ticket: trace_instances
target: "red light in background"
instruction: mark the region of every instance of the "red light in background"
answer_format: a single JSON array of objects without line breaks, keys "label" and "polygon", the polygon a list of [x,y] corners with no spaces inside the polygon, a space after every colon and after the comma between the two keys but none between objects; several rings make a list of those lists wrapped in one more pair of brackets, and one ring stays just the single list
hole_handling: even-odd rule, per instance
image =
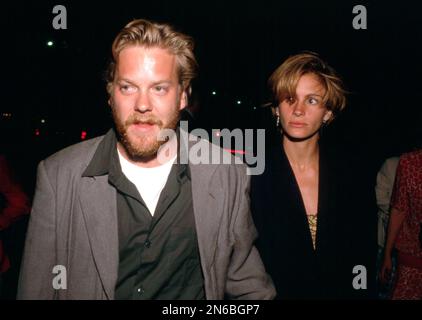
[{"label": "red light in background", "polygon": [[229,152],[233,154],[240,154],[244,155],[247,153],[243,150],[238,150],[228,149],[224,149],[224,150]]},{"label": "red light in background", "polygon": [[82,131],[81,134],[81,140],[85,140],[87,136],[87,132],[86,131]]},{"label": "red light in background", "polygon": [[35,136],[39,136],[40,134],[40,130],[39,129],[35,129]]}]

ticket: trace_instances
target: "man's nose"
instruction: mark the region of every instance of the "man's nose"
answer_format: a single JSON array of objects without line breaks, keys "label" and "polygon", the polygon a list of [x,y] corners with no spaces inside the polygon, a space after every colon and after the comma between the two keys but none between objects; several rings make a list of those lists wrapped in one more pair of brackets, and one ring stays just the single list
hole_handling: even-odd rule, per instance
[{"label": "man's nose", "polygon": [[141,90],[140,90],[138,94],[138,96],[135,102],[135,109],[140,112],[144,112],[151,111],[152,109],[152,105],[148,93]]}]

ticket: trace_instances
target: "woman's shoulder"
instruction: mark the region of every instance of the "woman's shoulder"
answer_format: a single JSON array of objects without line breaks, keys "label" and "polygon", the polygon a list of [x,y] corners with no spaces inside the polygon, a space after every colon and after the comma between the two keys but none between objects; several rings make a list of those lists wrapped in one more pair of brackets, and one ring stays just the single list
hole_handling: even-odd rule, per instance
[{"label": "woman's shoulder", "polygon": [[420,167],[422,163],[422,149],[421,149],[403,154],[400,158],[400,165],[403,166],[415,166]]}]

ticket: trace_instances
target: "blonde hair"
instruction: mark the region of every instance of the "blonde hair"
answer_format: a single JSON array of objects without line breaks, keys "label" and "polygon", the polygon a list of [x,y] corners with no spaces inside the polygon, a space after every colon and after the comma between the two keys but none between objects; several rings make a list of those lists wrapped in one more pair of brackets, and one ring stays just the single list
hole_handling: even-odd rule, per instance
[{"label": "blonde hair", "polygon": [[313,74],[319,78],[321,84],[327,90],[323,98],[323,103],[328,110],[332,111],[334,116],[344,109],[346,105],[346,100],[344,87],[341,79],[337,74],[334,69],[324,62],[316,53],[310,52],[293,55],[283,62],[271,75],[268,82],[273,94],[274,101],[277,102],[271,106],[276,108],[280,102],[289,97],[295,97],[296,88],[299,80],[304,74]]},{"label": "blonde hair", "polygon": [[112,47],[112,60],[109,65],[106,76],[107,86],[107,90],[110,95],[114,79],[117,60],[120,52],[125,48],[132,45],[137,45],[145,47],[157,47],[168,50],[172,54],[176,56],[178,67],[178,78],[183,90],[190,95],[191,87],[191,80],[196,77],[197,67],[197,62],[193,52],[194,46],[194,42],[192,38],[186,35],[176,31],[173,27],[167,24],[161,24],[142,19],[138,19],[127,24],[119,33],[114,40]]}]

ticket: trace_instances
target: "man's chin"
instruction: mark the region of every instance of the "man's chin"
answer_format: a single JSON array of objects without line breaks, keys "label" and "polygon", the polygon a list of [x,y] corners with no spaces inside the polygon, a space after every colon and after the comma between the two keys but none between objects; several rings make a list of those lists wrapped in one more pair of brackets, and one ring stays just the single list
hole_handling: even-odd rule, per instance
[{"label": "man's chin", "polygon": [[131,161],[136,162],[147,162],[156,158],[157,156],[157,152],[152,150],[146,150],[141,152],[137,152],[129,153],[128,155]]},{"label": "man's chin", "polygon": [[122,143],[129,157],[133,160],[139,160],[145,158],[152,158],[156,156],[158,151],[161,144],[159,141],[155,141],[152,139],[148,142],[142,139],[144,141],[139,141],[139,138],[130,138]]}]

